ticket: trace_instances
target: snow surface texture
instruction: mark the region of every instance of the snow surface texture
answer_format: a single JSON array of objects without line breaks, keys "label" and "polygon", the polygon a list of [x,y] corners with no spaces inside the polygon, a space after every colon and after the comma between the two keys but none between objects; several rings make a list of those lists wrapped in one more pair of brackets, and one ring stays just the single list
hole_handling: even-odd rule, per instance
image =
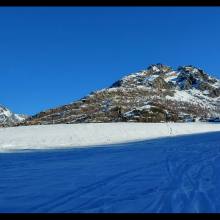
[{"label": "snow surface texture", "polygon": [[[210,133],[164,138],[106,147],[57,150],[13,153],[0,153],[0,212],[51,212],[91,213],[146,212],[157,213],[190,212],[194,213],[203,212],[220,212],[220,171],[220,132],[212,132]],[[206,125],[209,132],[212,125]],[[178,125],[171,128],[182,128]],[[188,132],[192,129],[188,124]],[[185,125],[181,127],[187,131]]]},{"label": "snow surface texture", "polygon": [[52,148],[75,147],[83,147],[101,145],[123,143],[151,139],[155,138],[198,133],[203,132],[220,131],[220,124],[204,123],[126,123],[98,123],[68,124],[50,125],[26,126],[22,127],[0,128],[0,152],[4,152],[16,150],[47,149]]}]

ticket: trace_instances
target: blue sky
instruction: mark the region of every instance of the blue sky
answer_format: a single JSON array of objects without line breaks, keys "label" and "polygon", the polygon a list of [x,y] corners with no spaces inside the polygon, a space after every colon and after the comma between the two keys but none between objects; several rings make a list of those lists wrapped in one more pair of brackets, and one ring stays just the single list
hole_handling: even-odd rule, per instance
[{"label": "blue sky", "polygon": [[176,67],[190,64],[200,67],[214,76],[220,77],[220,63],[219,59],[220,43],[220,7],[0,7],[0,74],[1,78],[0,97],[0,103],[8,107],[13,111],[17,113],[34,114],[42,110],[68,103],[83,97],[92,91],[107,87],[124,75],[144,69],[154,63],[161,63]]}]

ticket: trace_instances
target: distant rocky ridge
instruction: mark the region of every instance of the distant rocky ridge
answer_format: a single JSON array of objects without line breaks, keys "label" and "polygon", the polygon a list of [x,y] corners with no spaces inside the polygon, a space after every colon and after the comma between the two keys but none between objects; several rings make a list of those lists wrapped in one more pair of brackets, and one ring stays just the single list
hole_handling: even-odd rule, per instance
[{"label": "distant rocky ridge", "polygon": [[191,65],[186,66],[182,66],[175,70],[168,66],[161,64],[150,65],[147,69],[134,73],[130,74],[115,82],[108,88],[93,92],[79,100],[69,104],[41,112],[22,121],[15,125],[24,125],[73,123],[100,122],[167,122],[206,121],[214,117],[218,118],[220,115],[220,80],[210,76],[203,70]]},{"label": "distant rocky ridge", "polygon": [[29,116],[19,114],[15,114],[9,110],[9,109],[2,105],[0,105],[0,127],[3,127],[12,126],[16,124],[21,122],[27,118]]}]

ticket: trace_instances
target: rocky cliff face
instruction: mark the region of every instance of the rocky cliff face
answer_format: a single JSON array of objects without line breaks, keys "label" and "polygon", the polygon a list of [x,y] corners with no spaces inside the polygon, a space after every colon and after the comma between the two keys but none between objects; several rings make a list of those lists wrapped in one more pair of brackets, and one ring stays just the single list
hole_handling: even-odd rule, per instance
[{"label": "rocky cliff face", "polygon": [[27,116],[23,115],[15,114],[12,112],[7,108],[1,105],[0,106],[0,127],[12,126],[16,124],[21,122],[27,118]]},{"label": "rocky cliff face", "polygon": [[66,123],[99,122],[128,122],[151,122],[184,121],[207,120],[211,117],[220,117],[220,81],[210,76],[202,70],[193,66],[183,66],[175,70],[168,66],[161,64],[150,65],[147,69],[126,76],[112,84],[110,87],[94,92],[83,98],[70,104],[65,105],[45,111],[30,117],[17,125],[51,124]]}]

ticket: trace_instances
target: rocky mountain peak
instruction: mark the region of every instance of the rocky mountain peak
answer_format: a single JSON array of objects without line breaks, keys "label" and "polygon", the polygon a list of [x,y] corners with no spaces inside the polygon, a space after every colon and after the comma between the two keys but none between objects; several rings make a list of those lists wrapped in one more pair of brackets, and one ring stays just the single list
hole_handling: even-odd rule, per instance
[{"label": "rocky mountain peak", "polygon": [[203,70],[198,68],[191,65],[187,66],[183,66],[178,68],[178,71],[180,71],[180,76],[190,77],[195,78],[201,80],[207,81],[209,78],[208,74],[203,71]]},{"label": "rocky mountain peak", "polygon": [[151,64],[147,69],[147,71],[151,74],[158,73],[158,74],[162,73],[166,73],[172,71],[172,68],[166,65],[159,63],[157,64]]},{"label": "rocky mountain peak", "polygon": [[210,117],[220,117],[220,80],[213,78],[201,69],[191,65],[182,66],[177,69],[173,69],[166,65],[160,63],[151,65],[146,69],[126,75],[107,88],[93,92],[79,100],[66,105],[44,111],[37,114],[27,119],[23,122],[18,124],[19,125],[49,124],[66,123],[99,122],[114,122],[118,121],[143,122],[155,122],[178,121],[209,120]]},{"label": "rocky mountain peak", "polygon": [[2,105],[0,105],[0,127],[8,126],[12,126],[17,123],[21,122],[27,118],[27,116],[23,115],[15,114],[9,110],[9,109]]},{"label": "rocky mountain peak", "polygon": [[185,90],[196,89],[201,91],[208,96],[213,97],[217,97],[220,95],[219,86],[219,81],[216,79],[210,76],[205,72],[201,69],[198,68],[191,65],[187,66],[179,67],[178,69],[179,73],[177,79],[177,83],[179,88],[183,90]]}]

